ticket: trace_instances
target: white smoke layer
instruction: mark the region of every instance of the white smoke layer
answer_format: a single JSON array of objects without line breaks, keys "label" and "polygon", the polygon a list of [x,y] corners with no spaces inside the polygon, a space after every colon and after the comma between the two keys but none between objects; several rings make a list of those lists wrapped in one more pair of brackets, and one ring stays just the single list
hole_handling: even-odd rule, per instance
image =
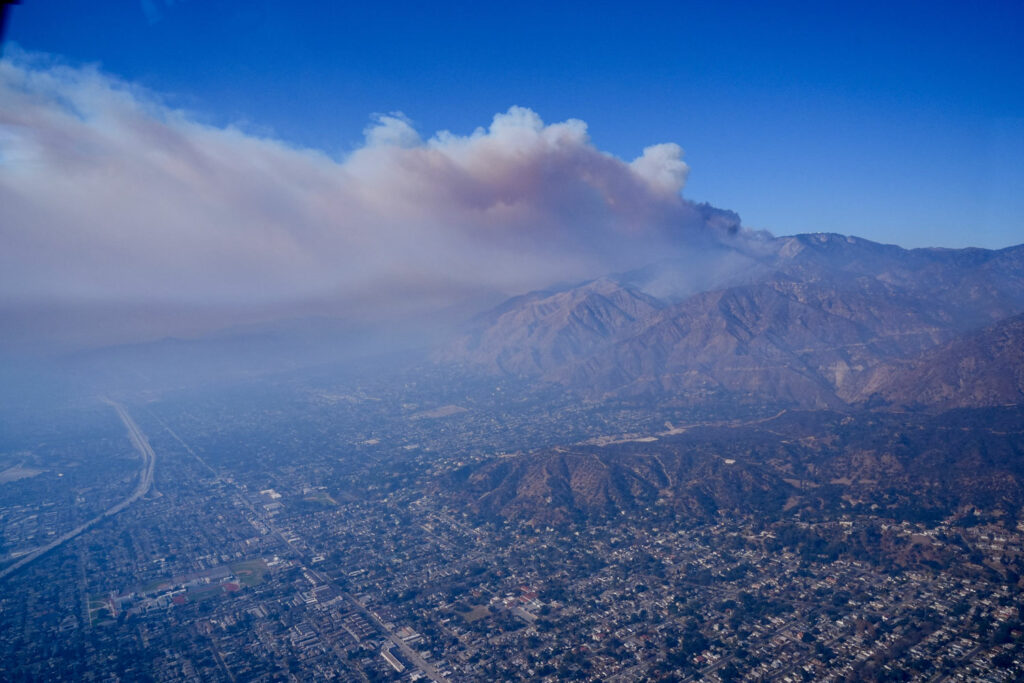
[{"label": "white smoke layer", "polygon": [[158,307],[281,308],[315,302],[341,313],[425,310],[484,291],[515,293],[547,284],[626,269],[737,229],[736,217],[688,203],[680,196],[688,170],[678,144],[655,144],[630,163],[595,148],[582,120],[545,124],[533,110],[514,106],[468,136],[441,132],[425,140],[402,113],[378,114],[365,132],[365,144],[342,160],[228,127],[213,127],[162,103],[159,97],[89,67],[72,67],[20,53],[0,65],[0,307]]}]

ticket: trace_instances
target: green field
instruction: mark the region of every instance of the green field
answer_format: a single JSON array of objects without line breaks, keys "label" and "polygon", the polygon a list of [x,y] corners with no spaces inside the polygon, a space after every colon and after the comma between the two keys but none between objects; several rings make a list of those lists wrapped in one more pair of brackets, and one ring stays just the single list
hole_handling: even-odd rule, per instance
[{"label": "green field", "polygon": [[488,607],[484,605],[480,605],[472,607],[471,611],[464,613],[460,613],[467,623],[472,623],[481,619],[488,617],[491,613]]},{"label": "green field", "polygon": [[231,565],[231,571],[238,579],[240,584],[244,587],[248,587],[256,585],[262,582],[269,570],[264,559],[256,559],[241,562]]},{"label": "green field", "polygon": [[90,620],[95,620],[104,618],[103,612],[108,619],[114,616],[107,598],[101,596],[89,597],[88,603]]},{"label": "green field", "polygon": [[145,584],[138,589],[138,592],[143,593],[160,592],[158,591],[166,590],[174,586],[173,580],[164,578],[155,579]]},{"label": "green field", "polygon": [[223,586],[219,583],[212,583],[196,586],[191,586],[187,588],[186,594],[190,601],[199,601],[211,598],[223,594]]},{"label": "green field", "polygon": [[309,503],[318,504],[325,507],[334,507],[338,505],[337,501],[325,491],[314,491],[303,498],[303,501]]}]

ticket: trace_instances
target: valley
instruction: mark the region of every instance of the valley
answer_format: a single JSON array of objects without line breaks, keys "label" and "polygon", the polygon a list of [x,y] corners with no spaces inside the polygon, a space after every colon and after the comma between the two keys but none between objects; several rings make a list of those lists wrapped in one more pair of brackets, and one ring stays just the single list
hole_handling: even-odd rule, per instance
[{"label": "valley", "polygon": [[[104,669],[131,680],[282,680],[311,677],[344,680],[954,680],[966,677],[1008,680],[1024,674],[1024,403],[1021,399],[1024,284],[1012,276],[979,290],[974,283],[991,270],[1014,273],[1022,252],[919,253],[830,236],[801,236],[762,244],[745,276],[694,294],[692,278],[672,264],[517,297],[474,319],[458,336],[424,354],[353,364],[320,364],[198,386],[124,388],[117,395],[156,456],[151,489],[136,478],[138,445],[94,398],[63,407],[60,441],[35,422],[12,434],[4,463],[40,473],[0,483],[4,542],[30,548],[66,533],[69,511],[134,491],[135,501],[27,564],[8,554],[0,609],[0,651],[17,676],[44,678]],[[59,477],[74,444],[85,447],[111,481]],[[46,581],[45,591],[17,589]],[[717,284],[701,272],[701,287]]]}]

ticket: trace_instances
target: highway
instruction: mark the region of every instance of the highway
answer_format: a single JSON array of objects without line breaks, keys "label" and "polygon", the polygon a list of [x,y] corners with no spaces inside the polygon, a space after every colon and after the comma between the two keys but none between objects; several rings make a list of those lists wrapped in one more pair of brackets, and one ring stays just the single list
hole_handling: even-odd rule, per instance
[{"label": "highway", "polygon": [[128,431],[131,442],[142,457],[143,462],[137,485],[131,494],[123,500],[95,517],[65,533],[49,543],[34,550],[0,572],[0,580],[4,579],[50,551],[73,539],[103,520],[119,513],[146,494],[152,486],[156,456],[145,435],[122,406],[108,399],[104,399],[118,414]]},{"label": "highway", "polygon": [[131,417],[121,405],[108,400],[106,402],[115,409],[128,431],[130,439],[143,458],[143,465],[136,488],[130,496],[105,512],[99,517],[105,517],[115,515],[136,501],[147,493],[152,486],[156,456],[145,435]]}]

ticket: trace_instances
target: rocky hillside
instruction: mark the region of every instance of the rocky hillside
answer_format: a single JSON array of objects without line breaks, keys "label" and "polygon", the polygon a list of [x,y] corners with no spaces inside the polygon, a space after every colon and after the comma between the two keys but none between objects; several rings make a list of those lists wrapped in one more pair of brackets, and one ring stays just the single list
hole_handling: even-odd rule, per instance
[{"label": "rocky hillside", "polygon": [[[666,396],[697,403],[707,395],[727,393],[742,401],[765,401],[803,407],[831,408],[864,402],[897,379],[897,368],[920,368],[922,363],[958,363],[959,345],[926,361],[922,356],[965,334],[1024,311],[1024,246],[999,251],[926,249],[908,250],[850,237],[826,234],[742,241],[716,246],[702,262],[697,254],[553,292],[538,292],[514,299],[476,320],[473,327],[437,356],[444,363],[455,363],[482,371],[558,383],[594,399],[613,396]],[[980,388],[970,394],[980,398],[988,391]]]},{"label": "rocky hillside", "polygon": [[927,406],[945,409],[964,407],[1024,404],[1024,316],[1014,316],[975,333],[966,335],[926,353],[908,365],[878,368],[862,392],[866,394],[873,393],[889,403],[906,407]]},{"label": "rocky hillside", "polygon": [[793,488],[776,475],[759,466],[720,457],[689,454],[659,445],[659,447],[559,449],[537,454],[511,456],[469,468],[455,478],[455,488],[472,499],[475,510],[485,517],[528,518],[544,524],[636,514],[649,518],[678,515],[690,519],[709,519],[719,512],[781,509]]},{"label": "rocky hillside", "polygon": [[1015,515],[1024,505],[1024,432],[1021,428],[1022,407],[958,410],[942,414],[809,411],[787,412],[770,419],[712,427],[695,427],[679,434],[605,446],[575,446],[496,458],[466,466],[438,482],[438,492],[486,520],[518,519],[546,525],[628,517],[656,525],[683,520],[708,520],[720,515],[759,515],[767,519],[798,512],[808,518],[869,510],[892,517],[916,520],[969,514],[975,508]]},{"label": "rocky hillside", "polygon": [[601,279],[559,292],[537,292],[513,299],[478,318],[469,331],[443,352],[441,358],[448,361],[464,362],[494,371],[519,376],[546,376],[594,353],[624,335],[665,306],[662,302],[638,290],[623,286],[609,279]]}]

